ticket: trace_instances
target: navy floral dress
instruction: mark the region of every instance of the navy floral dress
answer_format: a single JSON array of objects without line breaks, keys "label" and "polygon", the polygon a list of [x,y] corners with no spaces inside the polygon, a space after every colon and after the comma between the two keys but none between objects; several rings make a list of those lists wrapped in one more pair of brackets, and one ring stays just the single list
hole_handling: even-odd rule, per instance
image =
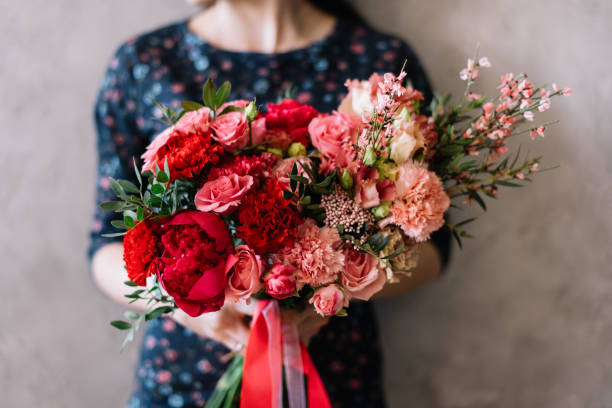
[{"label": "navy floral dress", "polygon": [[[132,158],[139,158],[145,148],[164,125],[151,118],[161,116],[152,99],[177,108],[181,100],[199,100],[204,82],[210,77],[218,85],[227,79],[233,84],[230,99],[256,99],[259,104],[277,101],[286,89],[294,87],[298,101],[312,105],[322,112],[330,112],[337,107],[345,92],[344,82],[349,78],[367,79],[373,71],[398,73],[406,59],[406,72],[416,88],[422,90],[428,98],[431,94],[427,78],[411,49],[401,40],[375,31],[368,27],[339,20],[332,33],[325,38],[305,48],[274,54],[232,52],[216,48],[189,31],[186,20],[140,36],[123,44],[113,57],[103,81],[95,108],[98,142],[99,162],[97,184],[97,203],[113,199],[108,178],[133,179]],[[161,318],[147,324],[140,360],[136,372],[136,385],[127,407],[203,407],[226,365],[221,358],[229,351],[221,344],[200,337],[167,318]],[[324,382],[334,407],[384,407],[384,400],[381,373],[381,356],[376,319],[370,303],[354,303],[347,318],[335,318],[312,339],[309,350]],[[114,231],[109,222],[114,215],[97,209],[92,230],[90,255],[110,240],[99,235]],[[436,238],[444,258],[447,256],[449,240],[445,235]]]}]

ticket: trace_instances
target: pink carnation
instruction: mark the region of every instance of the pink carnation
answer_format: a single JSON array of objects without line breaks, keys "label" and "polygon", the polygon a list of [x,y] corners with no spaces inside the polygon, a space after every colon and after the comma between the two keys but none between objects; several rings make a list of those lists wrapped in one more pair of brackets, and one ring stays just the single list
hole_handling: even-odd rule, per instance
[{"label": "pink carnation", "polygon": [[292,266],[296,269],[299,287],[307,284],[316,287],[335,282],[344,268],[345,260],[344,254],[340,249],[342,242],[336,228],[318,227],[313,219],[307,219],[303,224],[299,226],[294,237],[294,246],[283,248],[277,256],[280,262]]},{"label": "pink carnation", "polygon": [[427,240],[430,234],[445,225],[444,214],[449,208],[450,200],[444,189],[441,181],[436,174],[411,162],[406,162],[399,167],[398,178],[396,182],[396,199],[391,208],[391,212],[394,222],[399,225],[407,236],[418,242]]},{"label": "pink carnation", "polygon": [[145,153],[140,157],[145,161],[141,171],[152,171],[154,167],[154,159],[159,149],[164,146],[171,137],[178,132],[183,132],[188,133],[195,130],[206,134],[209,130],[210,124],[210,109],[206,108],[202,108],[198,110],[185,113],[175,125],[169,127],[155,137],[153,141],[147,147]]}]

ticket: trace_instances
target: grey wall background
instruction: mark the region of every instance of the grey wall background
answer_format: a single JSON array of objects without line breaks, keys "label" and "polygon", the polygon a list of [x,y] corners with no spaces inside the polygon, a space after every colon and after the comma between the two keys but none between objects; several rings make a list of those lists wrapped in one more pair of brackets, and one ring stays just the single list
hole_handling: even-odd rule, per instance
[{"label": "grey wall background", "polygon": [[[438,89],[461,91],[457,73],[478,44],[495,65],[485,73],[482,85],[491,90],[503,72],[527,70],[535,81],[554,80],[574,87],[575,96],[557,102],[550,116],[564,119],[545,139],[528,144],[533,154],[545,154],[545,164],[561,164],[561,169],[540,175],[534,187],[502,192],[502,201],[490,203],[490,212],[472,227],[477,239],[455,253],[445,278],[403,297],[378,304],[387,361],[387,388],[391,407],[612,407],[612,283],[611,278],[612,142],[609,127],[609,97],[612,93],[611,73],[612,3],[608,0],[478,0],[388,1],[360,0],[355,3],[372,24],[411,41]],[[0,153],[1,201],[0,257],[3,261],[0,293],[0,405],[8,407],[120,407],[130,391],[136,347],[119,356],[120,337],[107,323],[122,312],[97,292],[88,277],[85,253],[92,203],[95,159],[91,106],[107,60],[118,44],[132,35],[187,15],[194,10],[179,0],[30,1],[4,0],[0,5],[0,79],[2,142]]]}]

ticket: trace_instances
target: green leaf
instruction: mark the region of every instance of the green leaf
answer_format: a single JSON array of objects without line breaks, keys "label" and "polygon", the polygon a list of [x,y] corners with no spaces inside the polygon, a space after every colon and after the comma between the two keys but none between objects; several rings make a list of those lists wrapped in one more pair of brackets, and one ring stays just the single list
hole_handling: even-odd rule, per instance
[{"label": "green leaf", "polygon": [[113,178],[109,179],[111,187],[111,188],[114,194],[122,198],[126,198],[127,196],[123,188],[118,182],[118,181]]},{"label": "green leaf", "polygon": [[144,213],[141,207],[138,207],[137,210],[137,218],[139,221],[143,221],[144,217]]},{"label": "green leaf", "polygon": [[125,205],[126,204],[122,201],[111,201],[107,202],[104,202],[99,205],[100,208],[105,211],[115,211],[122,210]]},{"label": "green leaf", "polygon": [[214,85],[210,77],[205,84],[203,88],[203,96],[202,94],[204,105],[216,111],[216,94]]},{"label": "green leaf", "polygon": [[134,219],[130,216],[126,215],[124,215],[123,221],[126,227],[131,228],[133,228],[135,225]]},{"label": "green leaf", "polygon": [[146,315],[145,319],[148,321],[153,320],[163,315],[164,314],[172,312],[174,309],[170,306],[161,306],[146,314]]},{"label": "green leaf", "polygon": [[220,106],[224,104],[228,98],[231,92],[231,84],[229,81],[225,81],[219,89],[217,90],[216,95],[216,106]]},{"label": "green leaf", "polygon": [[456,224],[455,227],[459,227],[467,224],[477,219],[477,217],[474,217],[467,219]]},{"label": "green leaf", "polygon": [[398,256],[404,251],[404,247],[403,247],[396,249],[394,252],[382,258],[382,259],[389,260],[394,258]]},{"label": "green leaf", "polygon": [[310,205],[312,200],[310,196],[305,196],[300,200],[300,204],[306,206],[306,205]]},{"label": "green leaf", "polygon": [[449,167],[451,168],[455,168],[464,157],[465,157],[463,153],[460,153],[450,162]]},{"label": "green leaf", "polygon": [[189,101],[182,101],[181,104],[182,108],[187,112],[195,111],[200,109],[204,107],[203,105],[197,102]]},{"label": "green leaf", "polygon": [[139,286],[135,283],[129,280],[125,281],[124,280],[124,284],[127,286],[132,287],[137,287]]},{"label": "green leaf", "polygon": [[288,201],[290,201],[293,197],[293,193],[289,191],[285,190],[283,192],[283,198]]},{"label": "green leaf", "polygon": [[164,171],[159,171],[156,175],[156,179],[161,183],[166,183],[169,181],[169,177],[167,173]]},{"label": "green leaf", "polygon": [[132,328],[132,324],[131,323],[120,320],[110,321],[111,326],[112,326],[120,330],[127,330]]},{"label": "green leaf", "polygon": [[481,207],[485,212],[487,210],[486,205],[484,201],[476,191],[472,190],[471,189],[468,193],[469,197],[473,198]]},{"label": "green leaf", "polygon": [[234,112],[240,112],[244,109],[236,106],[231,105],[226,107],[219,113],[219,116],[223,115],[227,113]]},{"label": "green leaf", "polygon": [[127,227],[124,222],[123,220],[111,220],[111,225],[116,228],[121,229],[127,229]]},{"label": "green leaf", "polygon": [[512,187],[523,187],[523,185],[516,183],[504,180],[497,180],[493,183],[498,184],[503,186]]},{"label": "green leaf", "polygon": [[102,237],[107,238],[113,238],[121,236],[125,236],[126,234],[126,232],[118,232],[120,233],[115,233],[101,234]]},{"label": "green leaf", "polygon": [[138,194],[140,193],[140,189],[135,185],[131,182],[127,180],[117,180],[117,181],[126,192]]},{"label": "green leaf", "polygon": [[158,195],[163,194],[165,190],[163,186],[160,184],[153,184],[151,187],[151,192],[154,194]]},{"label": "green leaf", "polygon": [[124,317],[127,319],[131,320],[135,320],[139,318],[140,316],[140,314],[136,312],[130,310],[124,312]]},{"label": "green leaf", "polygon": [[137,166],[136,160],[137,159],[133,158],[133,165],[135,173],[140,186],[141,185],[142,187],[142,178],[139,170]]}]

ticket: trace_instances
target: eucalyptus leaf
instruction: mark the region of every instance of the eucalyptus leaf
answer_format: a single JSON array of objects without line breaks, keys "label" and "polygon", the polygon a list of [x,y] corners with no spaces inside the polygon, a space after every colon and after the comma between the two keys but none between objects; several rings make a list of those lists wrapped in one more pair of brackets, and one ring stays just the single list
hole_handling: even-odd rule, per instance
[{"label": "eucalyptus leaf", "polygon": [[127,330],[133,327],[131,323],[120,320],[110,321],[111,326],[112,326],[120,330]]}]

